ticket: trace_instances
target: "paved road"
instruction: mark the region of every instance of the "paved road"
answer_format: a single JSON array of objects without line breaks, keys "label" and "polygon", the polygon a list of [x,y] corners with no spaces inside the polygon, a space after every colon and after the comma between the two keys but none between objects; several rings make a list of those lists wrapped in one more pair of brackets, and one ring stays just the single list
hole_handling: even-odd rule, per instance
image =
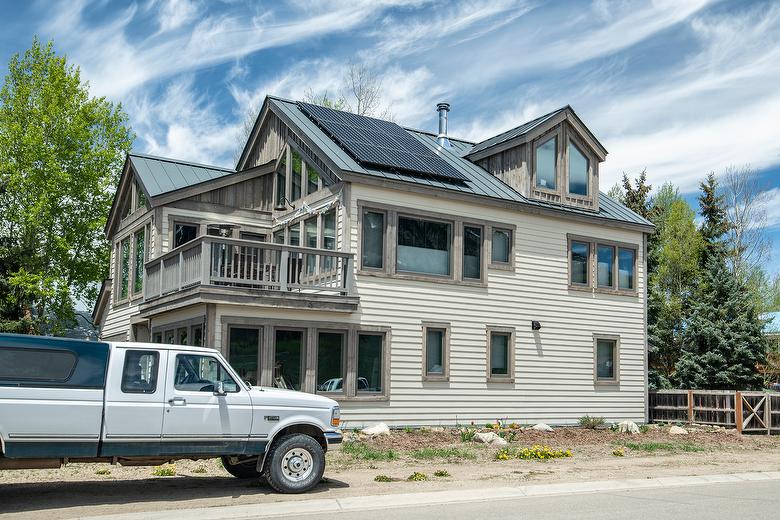
[{"label": "paved road", "polygon": [[710,520],[725,519],[729,520],[768,519],[776,518],[780,511],[780,481],[719,483],[703,485],[563,495],[559,496],[527,497],[513,499],[381,509],[295,516],[295,520],[318,519],[358,520],[439,519],[457,520],[492,519],[564,519],[568,520],[607,519],[705,519]]}]

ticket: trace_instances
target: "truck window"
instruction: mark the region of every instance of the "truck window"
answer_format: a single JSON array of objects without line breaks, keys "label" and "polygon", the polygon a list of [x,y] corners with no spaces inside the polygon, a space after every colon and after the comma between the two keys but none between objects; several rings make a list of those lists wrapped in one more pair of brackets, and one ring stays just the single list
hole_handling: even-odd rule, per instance
[{"label": "truck window", "polygon": [[238,385],[216,358],[211,356],[188,354],[177,354],[176,359],[176,365],[174,381],[175,390],[189,391],[214,392],[218,381],[222,381],[225,392],[239,392]]},{"label": "truck window", "polygon": [[155,393],[157,388],[157,384],[159,361],[159,353],[155,351],[150,351],[128,350],[125,355],[121,388],[122,393]]},{"label": "truck window", "polygon": [[5,347],[0,347],[0,379],[10,380],[61,383],[68,381],[73,373],[77,360],[76,354],[68,350],[40,349],[25,349]]}]

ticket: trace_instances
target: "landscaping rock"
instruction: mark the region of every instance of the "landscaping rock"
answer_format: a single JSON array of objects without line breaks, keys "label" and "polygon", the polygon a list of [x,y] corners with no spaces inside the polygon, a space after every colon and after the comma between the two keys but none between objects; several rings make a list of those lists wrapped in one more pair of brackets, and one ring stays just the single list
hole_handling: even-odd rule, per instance
[{"label": "landscaping rock", "polygon": [[492,446],[503,446],[509,444],[506,440],[502,438],[497,436],[490,444]]},{"label": "landscaping rock", "polygon": [[685,429],[675,425],[670,428],[669,433],[671,435],[688,435],[689,432]]},{"label": "landscaping rock", "polygon": [[480,442],[494,446],[503,446],[509,443],[494,432],[479,432],[475,434],[473,440],[476,442]]},{"label": "landscaping rock", "polygon": [[625,433],[636,434],[640,433],[639,427],[632,421],[622,421],[617,425],[619,433]]},{"label": "landscaping rock", "polygon": [[378,424],[364,429],[360,432],[363,434],[371,437],[381,435],[390,435],[390,430],[388,426],[384,423],[380,423]]},{"label": "landscaping rock", "polygon": [[539,423],[535,425],[534,425],[532,429],[539,431],[552,432],[553,428],[548,425],[544,423]]}]

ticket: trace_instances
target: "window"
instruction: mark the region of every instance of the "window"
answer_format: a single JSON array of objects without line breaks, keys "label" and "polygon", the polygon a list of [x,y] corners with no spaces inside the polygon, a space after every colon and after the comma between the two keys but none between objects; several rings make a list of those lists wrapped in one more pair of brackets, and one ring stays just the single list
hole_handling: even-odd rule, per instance
[{"label": "window", "polygon": [[301,198],[302,190],[302,160],[300,154],[295,150],[291,150],[291,195],[290,200],[294,201]]},{"label": "window", "polygon": [[444,222],[426,220],[415,218],[398,216],[397,271],[449,276],[451,272],[450,252],[452,243],[452,224]]},{"label": "window", "polygon": [[276,172],[276,206],[279,208],[285,208],[286,190],[286,159],[287,153],[286,148],[282,153]]},{"label": "window", "polygon": [[589,282],[588,272],[589,260],[589,243],[577,241],[572,241],[570,247],[570,280],[572,284],[578,284],[587,285]]},{"label": "window", "polygon": [[356,390],[358,394],[363,393],[380,393],[383,391],[384,379],[383,371],[384,359],[384,335],[373,333],[358,333],[357,354],[357,379]]},{"label": "window", "polygon": [[19,380],[58,383],[64,383],[70,378],[76,366],[77,358],[75,354],[68,350],[40,349],[25,349],[6,347],[0,347],[0,380]]},{"label": "window", "polygon": [[288,229],[288,241],[289,245],[296,246],[300,246],[301,242],[301,228],[300,224],[296,224],[291,225]]},{"label": "window", "polygon": [[243,240],[249,240],[254,241],[263,242],[267,241],[267,235],[259,233],[244,231],[239,231],[239,238]]},{"label": "window", "polygon": [[594,337],[595,351],[595,381],[598,383],[616,383],[618,380],[618,349],[619,339],[616,337],[598,337]]},{"label": "window", "polygon": [[285,229],[281,229],[274,232],[273,233],[273,242],[277,244],[284,244],[285,242]]},{"label": "window", "polygon": [[135,185],[137,197],[136,204],[136,209],[139,209],[145,207],[146,203],[146,198],[145,194],[139,185],[136,182],[136,187]]},{"label": "window", "polygon": [[512,231],[508,229],[494,228],[492,229],[491,252],[491,263],[505,264],[509,264],[511,259]]},{"label": "window", "polygon": [[148,351],[128,350],[125,354],[123,373],[121,385],[121,391],[124,393],[142,393],[151,394],[156,393],[159,363],[159,353],[155,351]]},{"label": "window", "polygon": [[449,375],[448,365],[449,349],[449,324],[423,324],[423,380],[446,380]]},{"label": "window", "polygon": [[482,227],[464,226],[463,229],[463,277],[471,279],[481,279],[482,240]]},{"label": "window", "polygon": [[366,211],[363,213],[362,226],[362,268],[382,269],[384,266],[384,244],[385,222],[385,213],[373,211]]},{"label": "window", "polygon": [[203,325],[196,325],[198,326],[193,326],[192,331],[192,335],[193,339],[192,342],[192,346],[203,346]]},{"label": "window", "polygon": [[246,381],[253,386],[259,384],[260,366],[260,330],[255,328],[245,328],[231,327],[229,330],[229,341],[228,360],[230,364],[242,380]]},{"label": "window", "polygon": [[175,342],[175,332],[174,330],[170,330],[165,332],[165,343],[168,344],[174,344]]},{"label": "window", "polygon": [[[317,248],[318,243],[317,230],[318,232],[317,217],[313,217],[304,221],[304,235],[305,241],[304,243],[305,247],[313,248]],[[316,255],[310,254],[306,256],[306,274],[314,274],[316,270]]]},{"label": "window", "polygon": [[634,278],[635,266],[635,250],[629,248],[619,247],[618,250],[618,288],[622,290],[634,290],[635,288]]},{"label": "window", "polygon": [[[329,250],[336,250],[336,213],[334,209],[322,215],[322,248]],[[326,272],[334,268],[334,258],[329,256],[324,256],[322,259],[322,270]]]},{"label": "window", "polygon": [[178,329],[177,330],[177,344],[182,345],[188,345],[188,329],[186,328],[180,328]]},{"label": "window", "polygon": [[513,381],[514,375],[514,332],[512,329],[499,327],[488,327],[487,332],[488,346],[487,344],[488,374],[487,373],[488,381],[509,382]]},{"label": "window", "polygon": [[311,194],[316,192],[319,188],[319,184],[321,176],[316,168],[310,164],[306,163],[307,190],[307,194]]},{"label": "window", "polygon": [[552,137],[535,148],[535,170],[536,186],[551,190],[556,190],[557,137]]},{"label": "window", "polygon": [[240,391],[238,385],[216,358],[204,355],[178,354],[176,358],[176,363],[174,379],[174,389],[182,391],[205,392],[216,392],[218,382],[222,382],[224,390],[231,393]]},{"label": "window", "polygon": [[120,246],[120,299],[126,299],[129,294],[130,260],[131,250],[131,245],[129,237],[128,239],[122,240]]},{"label": "window", "polygon": [[597,247],[597,283],[598,287],[609,288],[614,288],[614,278],[613,274],[615,249],[611,246],[607,246],[599,244]]},{"label": "window", "polygon": [[174,249],[196,238],[198,233],[198,225],[187,223],[175,223],[174,228]]},{"label": "window", "polygon": [[153,334],[153,343],[162,344],[163,342],[163,337],[161,332],[160,332]]},{"label": "window", "polygon": [[146,245],[145,228],[143,228],[135,233],[135,260],[133,280],[133,294],[142,292],[143,286],[144,264],[146,259],[145,253]]},{"label": "window", "polygon": [[316,390],[322,392],[344,392],[345,364],[345,334],[342,332],[318,332],[317,355]]},{"label": "window", "polygon": [[568,158],[569,164],[568,181],[569,183],[568,190],[570,194],[588,196],[588,182],[589,162],[586,156],[581,152],[579,148],[570,141],[568,144]]},{"label": "window", "polygon": [[273,381],[275,387],[289,389],[300,390],[303,379],[304,341],[304,335],[302,330],[276,330],[275,337]]}]

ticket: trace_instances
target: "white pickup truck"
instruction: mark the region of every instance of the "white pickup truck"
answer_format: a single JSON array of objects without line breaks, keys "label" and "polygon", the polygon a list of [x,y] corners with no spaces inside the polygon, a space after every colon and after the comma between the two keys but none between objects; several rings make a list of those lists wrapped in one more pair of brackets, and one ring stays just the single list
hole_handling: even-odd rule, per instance
[{"label": "white pickup truck", "polygon": [[322,479],[327,448],[341,442],[339,405],[333,400],[319,395],[249,385],[242,381],[218,351],[212,349],[162,344],[88,342],[44,337],[0,334],[0,469],[58,468],[66,462],[107,462],[125,465],[157,465],[171,460],[221,457],[226,470],[238,478],[264,478],[278,492],[297,493],[308,491]]}]

